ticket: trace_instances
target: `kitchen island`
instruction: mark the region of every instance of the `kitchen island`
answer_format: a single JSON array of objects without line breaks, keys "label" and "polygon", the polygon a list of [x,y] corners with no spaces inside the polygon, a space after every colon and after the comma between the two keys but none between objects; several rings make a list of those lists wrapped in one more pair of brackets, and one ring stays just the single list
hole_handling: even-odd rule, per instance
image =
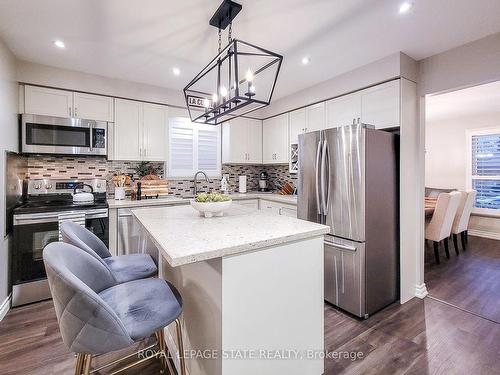
[{"label": "kitchen island", "polygon": [[[159,250],[159,276],[168,280],[177,287],[183,298],[184,342],[187,368],[189,375],[301,374],[319,375],[323,373],[323,235],[329,232],[329,227],[284,216],[271,215],[233,204],[223,217],[203,218],[189,206],[161,207],[131,211]],[[175,333],[166,330],[167,346],[176,353]]]}]

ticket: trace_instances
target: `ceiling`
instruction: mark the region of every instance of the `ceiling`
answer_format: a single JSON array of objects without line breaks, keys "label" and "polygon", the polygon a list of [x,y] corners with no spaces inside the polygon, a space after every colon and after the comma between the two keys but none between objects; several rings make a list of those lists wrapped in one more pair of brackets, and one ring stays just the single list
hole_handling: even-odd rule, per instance
[{"label": "ceiling", "polygon": [[466,117],[477,116],[500,113],[500,81],[468,88],[438,95],[430,96],[426,98],[426,122],[435,122],[449,120]]},{"label": "ceiling", "polygon": [[[64,68],[181,90],[217,53],[217,31],[207,22],[222,0],[1,0],[0,5],[0,36],[19,59]],[[500,31],[500,0],[414,0],[415,5],[409,13],[399,16],[398,11],[401,0],[241,0],[244,9],[236,18],[233,28],[233,36],[284,55],[284,63],[275,94],[275,98],[287,95],[399,51],[403,52],[418,60]],[[52,44],[57,38],[64,41],[67,49],[59,50]],[[303,66],[301,60],[305,55],[311,58],[310,64]],[[180,67],[181,73],[178,77],[172,74],[172,67]]]}]

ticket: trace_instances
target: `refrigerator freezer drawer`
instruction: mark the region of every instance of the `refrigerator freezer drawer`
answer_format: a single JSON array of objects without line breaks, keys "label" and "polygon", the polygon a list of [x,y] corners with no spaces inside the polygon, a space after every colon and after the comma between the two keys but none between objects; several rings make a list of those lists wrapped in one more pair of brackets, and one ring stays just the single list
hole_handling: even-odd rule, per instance
[{"label": "refrigerator freezer drawer", "polygon": [[361,317],[365,317],[365,293],[364,260],[365,244],[336,238],[333,241],[325,240],[325,259],[324,263],[325,295],[325,300],[357,316]]}]

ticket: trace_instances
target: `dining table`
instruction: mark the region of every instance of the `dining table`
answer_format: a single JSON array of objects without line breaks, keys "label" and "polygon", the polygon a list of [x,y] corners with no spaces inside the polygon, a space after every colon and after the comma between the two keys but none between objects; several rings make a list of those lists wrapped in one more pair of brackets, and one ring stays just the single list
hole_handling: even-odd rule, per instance
[{"label": "dining table", "polygon": [[437,198],[429,197],[425,197],[425,216],[428,217],[432,217],[433,213],[434,213],[437,201]]}]

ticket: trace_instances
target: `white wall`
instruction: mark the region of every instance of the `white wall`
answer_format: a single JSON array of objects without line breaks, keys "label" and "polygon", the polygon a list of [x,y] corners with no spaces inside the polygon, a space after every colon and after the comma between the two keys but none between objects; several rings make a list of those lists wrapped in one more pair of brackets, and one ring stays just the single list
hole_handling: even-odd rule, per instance
[{"label": "white wall", "polygon": [[86,73],[64,69],[23,61],[18,61],[17,68],[17,78],[19,82],[86,92],[123,98],[171,105],[185,107],[185,101],[181,90],[174,90],[157,86],[150,85],[117,79]]},{"label": "white wall", "polygon": [[5,150],[18,151],[18,122],[17,118],[18,88],[16,80],[16,74],[15,57],[0,38],[0,130],[1,128],[0,142],[0,227],[2,235],[2,241],[0,243],[0,307],[8,296],[8,241],[3,238],[3,233],[5,233],[5,193],[4,189],[5,173]]},{"label": "white wall", "polygon": [[500,33],[494,34],[473,42],[427,58],[419,62],[419,91],[420,95],[433,94],[500,80]]},{"label": "white wall", "polygon": [[466,189],[466,167],[467,163],[466,130],[495,127],[500,127],[500,106],[499,112],[494,114],[456,118],[452,118],[441,121],[429,122],[426,123],[425,145],[426,149],[425,160],[426,164],[425,179],[425,184],[427,187]]},{"label": "white wall", "polygon": [[[435,121],[426,123],[425,145],[426,149],[425,160],[425,185],[429,187],[444,188],[452,188],[462,190],[466,190],[466,166],[468,162],[467,157],[466,130],[500,127],[500,111],[496,113],[479,115]],[[483,236],[489,238],[500,239],[500,218],[472,215],[469,227],[470,234]]]}]

